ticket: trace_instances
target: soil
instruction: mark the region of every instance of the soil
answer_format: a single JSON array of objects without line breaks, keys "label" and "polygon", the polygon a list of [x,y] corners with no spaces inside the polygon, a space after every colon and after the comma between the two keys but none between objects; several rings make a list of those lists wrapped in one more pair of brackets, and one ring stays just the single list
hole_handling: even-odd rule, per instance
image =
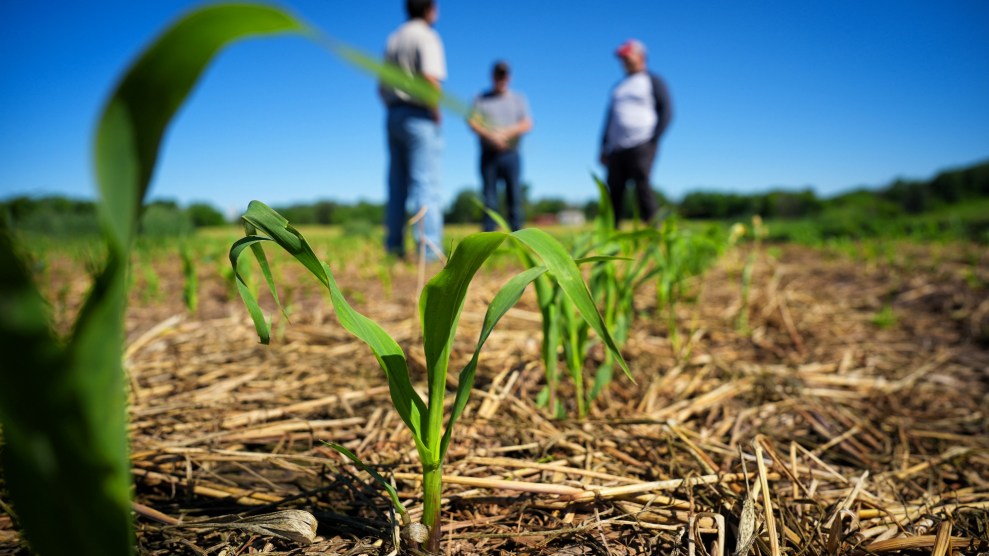
[{"label": "soil", "polygon": [[[506,315],[482,352],[474,393],[457,426],[444,470],[443,551],[448,554],[948,554],[989,553],[989,252],[972,245],[900,245],[887,257],[777,244],[757,253],[749,299],[742,301],[741,275],[749,252],[731,251],[701,278],[692,280],[677,307],[675,336],[649,287],[635,299],[639,315],[625,350],[635,383],[618,373],[585,420],[578,420],[569,378],[560,387],[569,417],[557,420],[534,403],[545,383],[539,356],[540,320],[531,292]],[[261,346],[243,306],[213,268],[200,268],[200,305],[193,314],[183,306],[181,269],[172,261],[159,261],[159,288],[151,295],[138,275],[127,319],[132,451],[140,554],[394,554],[394,517],[387,498],[370,477],[322,443],[341,443],[394,482],[413,519],[421,509],[420,469],[411,437],[390,404],[386,379],[369,351],[337,323],[327,298],[302,271],[287,265],[279,279],[292,322],[276,316],[271,346]],[[386,288],[375,265],[350,264],[336,274],[354,306],[381,324],[407,350],[414,384],[425,388],[416,301],[418,280],[415,264],[395,263]],[[252,530],[192,524],[223,515],[255,516],[283,509],[308,510],[319,520],[316,540],[309,546]],[[467,301],[451,362],[455,371],[469,361],[488,302],[513,269],[495,268],[482,272]],[[68,281],[55,308],[65,330],[86,286]],[[0,511],[0,554],[22,551],[11,517]],[[592,349],[583,373],[591,380],[604,355],[599,346]],[[748,548],[736,553],[740,539],[755,530]],[[52,283],[65,275],[53,266]]]}]

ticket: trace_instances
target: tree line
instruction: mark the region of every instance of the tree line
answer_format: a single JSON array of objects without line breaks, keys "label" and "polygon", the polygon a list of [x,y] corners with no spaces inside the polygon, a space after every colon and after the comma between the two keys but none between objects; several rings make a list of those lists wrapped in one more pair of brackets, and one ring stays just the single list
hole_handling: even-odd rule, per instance
[{"label": "tree line", "polygon": [[678,205],[678,213],[687,218],[706,219],[735,219],[749,217],[756,214],[768,219],[793,219],[817,216],[830,209],[845,209],[857,206],[870,207],[876,217],[886,217],[925,213],[967,201],[989,197],[989,161],[974,165],[942,172],[930,180],[912,180],[898,179],[881,189],[860,188],[824,199],[820,198],[809,188],[799,191],[778,190],[765,193],[744,195],[733,193],[697,191],[687,194]]},{"label": "tree line", "polygon": [[[54,196],[36,198],[25,196],[19,196],[0,203],[0,221],[5,221],[11,228],[21,231],[60,237],[67,237],[100,233],[96,206],[93,201]],[[208,203],[193,203],[184,207],[171,200],[158,200],[145,204],[139,224],[139,233],[150,236],[174,236],[188,234],[197,228],[228,224],[224,214]]]},{"label": "tree line", "polygon": [[[882,188],[860,188],[827,198],[821,198],[810,188],[799,190],[779,190],[749,194],[709,191],[696,191],[686,194],[678,204],[655,191],[660,204],[685,218],[717,220],[745,219],[757,214],[766,219],[792,219],[811,218],[836,211],[862,213],[864,219],[882,219],[922,213],[973,200],[989,198],[989,161],[967,167],[945,171],[928,180],[912,180],[898,179]],[[94,202],[55,196],[39,198],[21,196],[0,202],[0,217],[16,229],[53,235],[75,235],[98,232]],[[364,227],[380,225],[384,223],[384,205],[365,201],[350,203],[323,200],[315,202],[273,207],[296,225],[338,225]],[[224,214],[208,203],[193,203],[184,207],[171,200],[157,200],[146,205],[140,224],[140,232],[146,235],[180,235],[202,227],[229,224]],[[547,215],[554,216],[566,209],[582,211],[588,220],[597,214],[597,202],[592,200],[576,207],[561,198],[552,197],[530,200],[531,186],[523,186],[525,214],[531,220]],[[464,188],[455,195],[444,214],[445,221],[452,224],[480,222],[481,216],[476,188]],[[629,196],[627,213],[632,214],[634,200]]]}]

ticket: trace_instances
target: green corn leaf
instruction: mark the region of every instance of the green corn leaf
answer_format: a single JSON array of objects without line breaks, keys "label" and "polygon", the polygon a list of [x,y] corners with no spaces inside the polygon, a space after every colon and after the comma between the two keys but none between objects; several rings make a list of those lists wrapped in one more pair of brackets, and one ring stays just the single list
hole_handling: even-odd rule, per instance
[{"label": "green corn leaf", "polygon": [[598,255],[590,256],[579,258],[574,261],[578,266],[580,265],[596,263],[604,263],[624,260],[625,261],[634,261],[635,259],[630,257],[622,256]]},{"label": "green corn leaf", "polygon": [[184,278],[183,295],[183,299],[186,305],[188,312],[195,313],[198,308],[198,293],[199,285],[196,270],[196,263],[195,258],[187,244],[183,242],[180,249]]},{"label": "green corn leaf", "polygon": [[564,293],[583,318],[614,355],[628,378],[634,382],[630,370],[614,340],[608,330],[583,280],[576,264],[558,241],[544,231],[532,227],[514,232],[512,236],[537,253]]},{"label": "green corn leaf", "polygon": [[423,342],[429,385],[429,423],[424,441],[434,451],[436,463],[440,461],[440,438],[436,438],[442,431],[443,405],[450,351],[469,285],[479,268],[508,236],[502,232],[483,232],[469,235],[457,246],[445,267],[426,284],[420,298],[419,308],[423,332]]},{"label": "green corn leaf", "polygon": [[376,471],[367,465],[351,451],[345,447],[335,442],[322,442],[329,447],[335,450],[349,459],[366,472],[386,490],[395,508],[401,516],[404,525],[410,522],[407,511],[401,502],[394,486]]},{"label": "green corn leaf", "polygon": [[427,80],[420,76],[409,74],[393,64],[385,63],[355,48],[323,35],[317,39],[331,51],[360,69],[377,77],[380,82],[384,85],[402,90],[427,105],[432,106],[441,106],[465,118],[469,118],[471,114],[471,108],[465,103],[449,93],[439,91]]},{"label": "green corn leaf", "polygon": [[598,368],[595,374],[593,383],[587,397],[591,401],[595,400],[610,384],[613,378],[614,366],[613,361],[606,359]]},{"label": "green corn leaf", "polygon": [[476,198],[472,198],[472,200],[485,214],[491,218],[499,228],[507,233],[511,233],[511,227],[503,217],[496,211],[490,209],[480,200]]},{"label": "green corn leaf", "polygon": [[259,230],[271,238],[284,250],[295,258],[326,286],[328,286],[328,278],[324,275],[322,263],[315,254],[311,247],[298,230],[291,226],[287,219],[260,201],[251,201],[242,219],[245,223],[245,230]]},{"label": "green corn leaf", "polygon": [[0,232],[0,349],[4,362],[0,374],[0,424],[3,430],[2,466],[6,486],[24,535],[37,554],[131,554],[132,546],[124,389],[121,365],[123,300],[127,291],[123,272],[102,273],[96,282],[86,309],[90,319],[105,317],[109,338],[98,338],[96,327],[89,323],[80,328],[68,349],[51,333],[50,312],[6,232]]},{"label": "green corn leaf", "polygon": [[289,15],[275,8],[246,5],[219,5],[198,10],[188,15],[170,28],[151,46],[129,70],[106,106],[97,132],[96,169],[100,190],[103,200],[101,214],[108,223],[112,239],[122,245],[128,245],[134,231],[138,213],[158,156],[159,146],[167,126],[213,57],[224,47],[236,40],[247,37],[289,32],[306,33],[307,28]]},{"label": "green corn leaf", "polygon": [[606,184],[596,175],[592,173],[592,178],[597,186],[599,191],[599,201],[598,214],[595,223],[598,235],[602,237],[608,237],[615,232],[614,209],[611,202],[611,198]]},{"label": "green corn leaf", "polygon": [[[561,317],[558,302],[558,297],[561,293],[558,284],[544,274],[536,278],[534,287],[541,316],[542,339],[541,344],[541,357],[547,382],[546,389],[545,404],[541,403],[543,398],[537,400],[540,406],[551,403],[562,409],[556,398],[556,386],[559,380],[558,374],[559,370],[557,350],[562,340],[560,327]],[[538,266],[534,255],[522,245],[517,244],[516,252],[523,265],[527,268],[534,268]],[[506,232],[510,231],[510,227],[500,214],[487,208],[478,200],[474,200],[478,205],[488,215]],[[560,413],[551,408],[555,415]]]},{"label": "green corn leaf", "polygon": [[277,306],[283,315],[287,318],[287,314],[278,296],[277,290],[269,264],[263,250],[261,243],[252,243],[250,247],[255,258],[257,260],[263,276],[270,292]]},{"label": "green corn leaf", "polygon": [[[400,416],[412,432],[420,454],[428,454],[422,433],[423,417],[427,414],[424,402],[415,391],[410,380],[406,358],[399,345],[377,324],[351,307],[340,290],[328,266],[320,261],[305,238],[284,217],[260,201],[252,201],[243,217],[248,231],[254,231],[264,236],[248,236],[238,241],[232,246],[230,254],[231,263],[236,273],[238,256],[248,247],[253,249],[260,241],[272,241],[296,259],[328,289],[335,312],[342,326],[349,332],[369,346],[386,376],[393,403]],[[270,334],[270,325],[265,321],[256,300],[238,275],[238,290],[253,319],[260,338],[264,343]]]},{"label": "green corn leaf", "polygon": [[[233,5],[201,9],[178,21],[151,45],[129,69],[104,107],[95,137],[94,158],[100,198],[98,207],[108,254],[64,348],[45,327],[37,326],[47,315],[27,274],[14,262],[4,261],[0,275],[13,286],[0,297],[0,338],[21,340],[18,346],[3,344],[4,353],[19,354],[1,373],[0,417],[4,430],[4,477],[26,537],[34,550],[41,554],[116,555],[132,553],[129,462],[127,451],[125,392],[122,364],[128,257],[142,203],[156,165],[160,143],[169,123],[215,54],[229,43],[247,37],[305,30],[303,26],[282,11],[261,6]],[[2,259],[16,259],[7,241],[0,249]],[[25,417],[19,400],[31,400],[32,416]]]},{"label": "green corn leaf", "polygon": [[444,459],[452,436],[453,426],[464,410],[474,383],[476,369],[481,349],[494,328],[507,311],[517,303],[527,286],[546,272],[546,267],[535,267],[522,272],[510,279],[499,291],[489,305],[485,315],[480,335],[472,358],[462,370],[459,376],[456,396],[453,407],[441,444],[440,459]]},{"label": "green corn leaf", "polygon": [[[239,270],[238,260],[243,250],[259,242],[266,241],[273,241],[269,238],[257,236],[248,236],[235,242],[231,248],[229,256],[235,279],[237,289],[252,319],[259,337],[260,343],[267,345],[270,341],[270,333],[271,329],[270,322],[266,320],[258,302]],[[256,256],[257,252],[252,251]]]},{"label": "green corn leaf", "polygon": [[643,228],[637,230],[626,232],[619,232],[614,234],[611,239],[616,242],[633,242],[644,239],[652,241],[660,241],[663,237],[663,232],[654,228]]},{"label": "green corn leaf", "polygon": [[[545,277],[540,277],[536,282],[536,290],[538,303],[543,315],[544,326],[547,321],[547,316],[543,310],[554,305],[553,300],[555,293],[555,288],[550,280]],[[501,229],[507,233],[511,233],[511,228],[507,222],[498,212],[490,210],[479,200],[475,199],[474,201]],[[518,248],[516,251],[523,265],[527,268],[533,268],[538,266],[531,253],[526,248]],[[557,344],[553,344],[554,349]]]}]

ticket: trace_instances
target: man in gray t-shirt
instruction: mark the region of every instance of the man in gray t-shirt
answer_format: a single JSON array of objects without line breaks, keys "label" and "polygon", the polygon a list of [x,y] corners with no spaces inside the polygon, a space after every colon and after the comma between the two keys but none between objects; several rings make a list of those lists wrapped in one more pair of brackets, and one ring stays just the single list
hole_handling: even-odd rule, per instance
[{"label": "man in gray t-shirt", "polygon": [[[420,220],[421,233],[416,234],[419,251],[428,261],[442,258],[442,218],[440,178],[442,142],[439,107],[402,91],[380,84],[379,93],[387,108],[387,130],[389,157],[388,184],[388,199],[386,209],[386,250],[402,258],[405,253],[405,230],[407,218],[407,202],[411,201],[413,212],[425,211]],[[442,81],[447,78],[444,50],[440,37],[433,27],[438,17],[437,6],[433,0],[406,0],[408,20],[388,37],[385,56],[386,62],[399,68],[409,75],[420,77],[440,92]]]},{"label": "man in gray t-shirt", "polygon": [[[508,64],[502,60],[494,65],[492,75],[493,87],[475,99],[469,125],[479,138],[481,150],[480,169],[483,185],[483,196],[485,205],[489,210],[498,211],[499,207],[497,184],[499,180],[504,181],[508,210],[508,222],[513,230],[518,230],[524,222],[520,176],[520,159],[518,148],[521,136],[533,129],[527,101],[524,96],[508,88],[510,73]],[[485,231],[495,230],[494,221],[485,214],[483,225]]]}]

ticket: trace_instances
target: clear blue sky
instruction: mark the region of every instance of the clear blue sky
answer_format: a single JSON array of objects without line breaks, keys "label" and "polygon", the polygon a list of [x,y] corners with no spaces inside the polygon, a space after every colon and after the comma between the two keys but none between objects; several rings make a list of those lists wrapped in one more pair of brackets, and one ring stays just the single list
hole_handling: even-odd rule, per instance
[{"label": "clear blue sky", "polygon": [[[939,170],[989,159],[989,3],[982,0],[793,2],[788,0],[687,2],[644,0],[615,2],[506,0],[494,3],[441,0],[438,28],[446,46],[449,75],[447,90],[467,100],[487,86],[491,62],[502,57],[513,63],[513,86],[528,96],[536,127],[524,141],[523,179],[532,184],[533,197],[559,196],[578,203],[596,195],[588,173],[597,170],[596,153],[608,89],[622,76],[612,50],[626,38],[637,37],[649,47],[649,66],[668,81],[676,112],[654,171],[654,182],[671,198],[698,189],[746,192],[812,186],[823,196],[861,185],[884,185],[896,177],[928,178]],[[187,203],[203,199],[228,212],[241,211],[252,198],[278,204],[319,200],[384,200],[384,114],[371,79],[303,38],[281,37],[237,43],[218,58],[176,119],[166,139],[150,196]],[[126,65],[166,24],[199,2],[4,0],[0,14],[0,199],[22,194],[92,197],[91,138],[101,104]],[[387,34],[405,19],[402,0],[290,0],[280,4],[333,37],[380,55]],[[477,143],[466,126],[449,112],[445,118],[444,187],[447,202],[464,187],[477,187]]]}]

